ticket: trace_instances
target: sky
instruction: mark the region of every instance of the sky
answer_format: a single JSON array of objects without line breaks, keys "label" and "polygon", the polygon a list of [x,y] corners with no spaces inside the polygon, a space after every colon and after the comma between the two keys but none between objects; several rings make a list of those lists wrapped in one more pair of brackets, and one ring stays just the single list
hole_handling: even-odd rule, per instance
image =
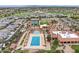
[{"label": "sky", "polygon": [[0,0],[0,5],[79,5],[79,0]]}]

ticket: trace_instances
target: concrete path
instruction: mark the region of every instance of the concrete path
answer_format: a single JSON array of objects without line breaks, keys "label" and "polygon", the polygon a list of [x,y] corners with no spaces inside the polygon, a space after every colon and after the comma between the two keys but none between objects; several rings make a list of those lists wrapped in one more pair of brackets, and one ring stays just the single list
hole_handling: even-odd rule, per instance
[{"label": "concrete path", "polygon": [[64,50],[63,48],[64,53],[74,53],[75,51],[70,47],[72,46],[66,45],[65,46]]}]

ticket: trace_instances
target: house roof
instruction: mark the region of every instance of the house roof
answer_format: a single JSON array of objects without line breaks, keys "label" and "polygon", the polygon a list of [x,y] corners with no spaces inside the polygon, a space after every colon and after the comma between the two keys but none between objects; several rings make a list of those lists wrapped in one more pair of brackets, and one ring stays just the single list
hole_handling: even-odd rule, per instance
[{"label": "house roof", "polygon": [[79,38],[79,37],[76,33],[72,33],[65,31],[64,30],[64,34],[62,31],[53,31],[54,34],[59,35],[63,38]]},{"label": "house roof", "polygon": [[6,28],[9,30],[14,30],[16,27],[16,25],[10,25]]},{"label": "house roof", "polygon": [[8,34],[4,32],[0,32],[0,37],[3,38],[7,38],[8,36]]}]

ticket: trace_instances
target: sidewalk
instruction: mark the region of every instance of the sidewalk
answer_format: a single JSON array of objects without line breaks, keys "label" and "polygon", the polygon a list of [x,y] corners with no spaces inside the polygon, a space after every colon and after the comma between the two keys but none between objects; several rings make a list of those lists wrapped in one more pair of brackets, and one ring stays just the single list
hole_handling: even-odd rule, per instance
[{"label": "sidewalk", "polygon": [[69,45],[65,45],[65,49],[63,50],[65,54],[66,53],[74,53],[75,52]]}]

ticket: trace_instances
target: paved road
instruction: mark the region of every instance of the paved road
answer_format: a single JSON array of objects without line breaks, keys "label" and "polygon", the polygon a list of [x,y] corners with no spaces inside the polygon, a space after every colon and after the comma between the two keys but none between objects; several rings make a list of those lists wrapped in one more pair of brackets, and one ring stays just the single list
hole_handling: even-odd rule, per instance
[{"label": "paved road", "polygon": [[25,36],[22,46],[22,50],[24,47],[24,45],[26,45],[29,34],[29,30]]},{"label": "paved road", "polygon": [[17,49],[19,47],[21,43],[24,39],[24,38],[27,33],[27,30],[21,37],[17,45]]}]

